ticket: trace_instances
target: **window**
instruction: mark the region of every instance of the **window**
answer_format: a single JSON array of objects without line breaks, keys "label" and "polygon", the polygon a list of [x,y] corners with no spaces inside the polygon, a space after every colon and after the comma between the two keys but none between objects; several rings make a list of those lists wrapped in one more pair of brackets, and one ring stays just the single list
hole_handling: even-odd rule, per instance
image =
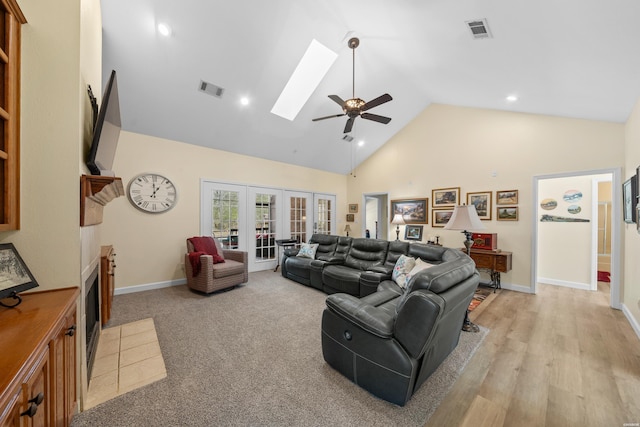
[{"label": "window", "polygon": [[19,229],[19,133],[20,125],[19,120],[20,114],[20,43],[21,25],[27,22],[15,0],[0,0],[0,132],[2,136],[0,143],[0,231],[14,230]]}]

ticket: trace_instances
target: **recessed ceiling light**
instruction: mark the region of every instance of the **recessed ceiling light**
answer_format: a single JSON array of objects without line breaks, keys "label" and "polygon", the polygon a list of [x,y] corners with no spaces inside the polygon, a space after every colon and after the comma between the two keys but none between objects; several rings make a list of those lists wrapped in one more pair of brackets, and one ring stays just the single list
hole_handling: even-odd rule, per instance
[{"label": "recessed ceiling light", "polygon": [[338,55],[326,47],[314,39],[313,39],[270,112],[292,121],[297,115],[309,98],[336,59]]},{"label": "recessed ceiling light", "polygon": [[166,37],[168,37],[171,35],[172,31],[170,27],[166,24],[162,23],[160,23],[157,25],[157,29],[160,34]]},{"label": "recessed ceiling light", "polygon": [[358,143],[359,148],[360,147],[364,146],[365,142],[364,140],[360,140]]},{"label": "recessed ceiling light", "polygon": [[242,97],[240,100],[241,105],[245,106],[249,105],[250,101],[248,97]]},{"label": "recessed ceiling light", "polygon": [[510,95],[506,97],[506,101],[509,102],[516,102],[518,99],[519,98],[515,95]]}]

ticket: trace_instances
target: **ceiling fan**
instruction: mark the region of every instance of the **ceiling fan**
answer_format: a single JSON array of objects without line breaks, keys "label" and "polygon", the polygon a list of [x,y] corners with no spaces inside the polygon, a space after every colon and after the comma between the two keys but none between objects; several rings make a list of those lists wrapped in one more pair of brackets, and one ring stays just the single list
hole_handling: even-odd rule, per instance
[{"label": "ceiling fan", "polygon": [[337,95],[329,95],[328,97],[341,106],[344,113],[312,119],[312,121],[317,121],[336,117],[349,116],[344,129],[344,133],[348,133],[352,130],[355,118],[359,116],[364,119],[375,121],[380,123],[387,124],[391,121],[391,118],[364,112],[370,109],[377,106],[392,100],[392,97],[386,93],[368,102],[355,97],[355,50],[359,45],[359,39],[355,37],[348,40],[348,47],[352,49],[353,55],[353,68],[352,81],[353,87],[352,98],[344,101]]}]

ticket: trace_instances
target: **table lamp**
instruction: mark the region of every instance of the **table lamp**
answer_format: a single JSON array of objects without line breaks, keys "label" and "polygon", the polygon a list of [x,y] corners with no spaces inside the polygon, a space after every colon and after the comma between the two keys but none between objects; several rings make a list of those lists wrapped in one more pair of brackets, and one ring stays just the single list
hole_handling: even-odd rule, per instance
[{"label": "table lamp", "polygon": [[464,244],[467,250],[467,255],[469,255],[471,247],[473,244],[472,233],[468,230],[481,230],[486,228],[482,223],[478,216],[474,205],[463,205],[459,206],[455,206],[453,214],[443,229],[456,230],[464,230],[462,232],[465,236]]},{"label": "table lamp", "polygon": [[346,232],[346,236],[349,237],[349,232],[351,231],[350,224],[346,224],[344,230]]},{"label": "table lamp", "polygon": [[391,222],[392,224],[396,224],[396,232],[397,236],[396,240],[399,240],[399,234],[400,230],[399,226],[405,224],[405,222],[402,214],[396,213],[393,218]]},{"label": "table lamp", "polygon": [[[463,230],[462,232],[465,236],[465,240],[464,244],[468,254],[470,257],[470,250],[474,242],[472,238],[472,233],[468,230],[480,230],[485,228],[478,216],[474,205],[464,205],[460,206],[455,206],[453,214],[443,229],[456,230]],[[469,332],[479,332],[479,327],[471,322],[469,318],[469,311],[467,308],[465,315],[462,330]]]}]

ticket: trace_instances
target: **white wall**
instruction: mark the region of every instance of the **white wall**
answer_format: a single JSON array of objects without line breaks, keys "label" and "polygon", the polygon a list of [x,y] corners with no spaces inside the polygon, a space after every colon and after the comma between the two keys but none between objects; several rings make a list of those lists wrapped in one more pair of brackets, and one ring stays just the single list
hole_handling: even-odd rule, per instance
[{"label": "white wall", "polygon": [[[592,194],[593,182],[599,176],[591,175],[545,179],[539,180],[538,193],[539,202],[545,199],[554,199],[557,203],[557,207],[552,210],[544,210],[539,203],[536,207],[537,215],[534,220],[538,221],[538,282],[543,283],[560,285],[584,289],[589,289],[591,284],[592,259],[594,246],[592,239],[592,229],[597,223],[597,212],[592,211],[593,199],[596,195]],[[569,218],[590,220],[588,222],[540,222],[541,215],[551,215]],[[579,190],[582,194],[581,200],[567,201],[562,198],[568,190]],[[577,215],[568,212],[569,206],[579,206],[581,210]]]},{"label": "white wall", "polygon": [[[502,286],[530,289],[531,272],[532,222],[536,211],[533,206],[533,177],[546,174],[620,167],[624,164],[624,125],[613,123],[469,108],[432,104],[359,167],[357,178],[348,180],[348,198],[356,201],[366,193],[389,193],[389,200],[407,198],[428,197],[431,204],[432,189],[460,186],[463,203],[468,192],[491,191],[493,195],[492,221],[484,221],[487,233],[498,233],[498,247],[513,254],[513,270],[502,275]],[[519,221],[495,221],[495,191],[519,189]],[[444,246],[460,247],[463,239],[460,233],[431,227],[431,205],[429,210],[429,224],[424,227],[423,240],[430,235],[441,235],[440,241]],[[395,239],[395,231],[390,228],[388,239]]]},{"label": "white wall", "polygon": [[178,202],[174,208],[163,214],[146,214],[133,207],[125,197],[117,198],[105,207],[104,216],[101,232],[103,245],[112,244],[117,254],[116,288],[120,289],[138,285],[163,285],[184,279],[183,262],[187,238],[200,234],[200,179],[209,179],[215,181],[266,186],[296,190],[336,194],[338,220],[335,230],[343,230],[346,222],[346,176],[227,152],[129,132],[122,131],[114,163],[114,170],[126,186],[133,177],[144,172],[155,172],[165,175],[173,181],[178,191]]}]

